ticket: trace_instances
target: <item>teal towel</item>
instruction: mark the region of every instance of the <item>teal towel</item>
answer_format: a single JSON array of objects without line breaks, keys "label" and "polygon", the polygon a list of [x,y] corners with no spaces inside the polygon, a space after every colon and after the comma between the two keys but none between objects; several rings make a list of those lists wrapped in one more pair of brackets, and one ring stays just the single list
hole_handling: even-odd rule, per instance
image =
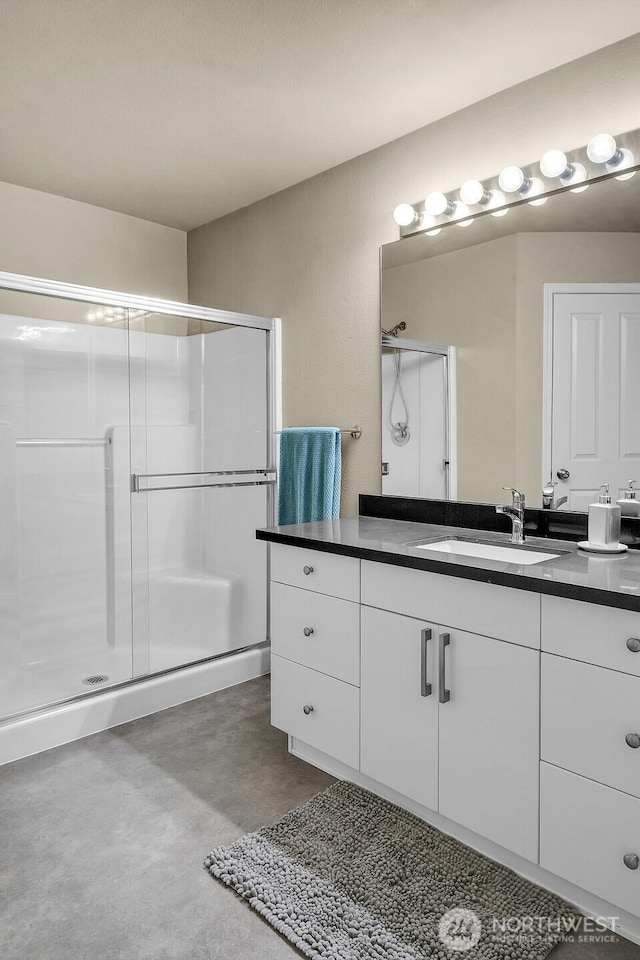
[{"label": "teal towel", "polygon": [[339,428],[290,428],[282,431],[280,443],[279,498],[279,525],[338,518],[340,510],[341,466],[341,437]]}]

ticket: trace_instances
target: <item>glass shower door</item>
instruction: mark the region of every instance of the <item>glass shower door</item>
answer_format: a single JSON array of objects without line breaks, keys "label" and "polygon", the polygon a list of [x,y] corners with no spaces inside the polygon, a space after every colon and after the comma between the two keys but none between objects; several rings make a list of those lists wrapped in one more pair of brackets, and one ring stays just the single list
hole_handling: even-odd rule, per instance
[{"label": "glass shower door", "polygon": [[128,344],[125,312],[106,311],[95,305],[2,290],[0,302],[0,717],[10,716],[132,678],[131,585],[130,565]]},{"label": "glass shower door", "polygon": [[227,325],[175,316],[131,313],[129,341],[131,371],[132,473],[131,479],[134,636],[134,675],[141,676],[213,657],[266,641],[266,560],[264,546],[255,540],[255,528],[269,523],[274,472],[269,469],[268,396],[268,330]]}]

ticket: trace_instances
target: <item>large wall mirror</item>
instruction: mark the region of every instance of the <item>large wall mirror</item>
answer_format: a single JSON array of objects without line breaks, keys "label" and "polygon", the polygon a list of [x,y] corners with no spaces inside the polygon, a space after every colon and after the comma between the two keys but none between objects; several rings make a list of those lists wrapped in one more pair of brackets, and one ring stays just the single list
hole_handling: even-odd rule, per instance
[{"label": "large wall mirror", "polygon": [[585,510],[602,482],[609,481],[614,500],[623,493],[629,478],[640,480],[640,172],[626,180],[607,179],[590,184],[586,191],[557,193],[540,206],[525,204],[510,209],[506,217],[484,216],[466,227],[448,223],[437,236],[418,234],[381,247],[381,327],[392,336],[382,336],[382,407],[383,493],[497,503],[505,500],[504,486],[524,491],[529,505],[541,507],[543,486],[555,482],[553,508]]}]

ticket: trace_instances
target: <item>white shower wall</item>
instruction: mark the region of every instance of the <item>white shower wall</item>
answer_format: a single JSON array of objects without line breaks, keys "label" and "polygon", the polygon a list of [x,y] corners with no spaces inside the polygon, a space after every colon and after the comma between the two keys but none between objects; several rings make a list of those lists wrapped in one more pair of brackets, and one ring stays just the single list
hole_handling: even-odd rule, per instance
[{"label": "white shower wall", "polygon": [[[382,355],[382,460],[388,464],[388,473],[382,477],[382,494],[442,499],[447,497],[447,472],[444,461],[448,458],[445,358],[441,355],[411,350],[400,350],[400,378],[406,402],[406,409],[399,388],[394,391],[396,380],[396,351],[385,351]],[[408,417],[409,435],[407,440],[397,439],[391,427],[391,422],[405,421]]]}]

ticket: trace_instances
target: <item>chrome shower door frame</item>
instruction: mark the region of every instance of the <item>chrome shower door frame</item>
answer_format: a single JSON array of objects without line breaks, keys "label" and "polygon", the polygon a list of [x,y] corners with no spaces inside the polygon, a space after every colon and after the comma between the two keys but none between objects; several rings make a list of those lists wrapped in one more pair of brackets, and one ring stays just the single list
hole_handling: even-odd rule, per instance
[{"label": "chrome shower door frame", "polygon": [[[275,431],[280,424],[280,323],[278,319],[231,312],[174,301],[131,294],[0,271],[0,290],[78,302],[126,311],[125,325],[128,331],[130,314],[158,314],[225,326],[244,327],[265,331],[267,338],[266,361],[266,439],[263,462],[245,475],[235,475],[237,471],[222,471],[189,476],[183,485],[200,487],[264,485],[266,489],[266,508],[265,525],[272,525],[275,521],[276,448]],[[183,474],[171,481],[167,476],[168,486],[164,486],[165,480],[132,474],[130,499],[150,490],[154,479],[160,483],[157,489],[175,488],[187,475]],[[135,656],[136,632],[134,624],[131,637],[133,662],[140,664],[140,657]],[[131,586],[131,614],[134,618],[134,591],[132,565],[129,570]],[[98,691],[92,690],[79,697],[75,695],[55,702],[62,703],[94,695]],[[268,593],[265,614],[266,633],[258,642],[268,642]],[[132,672],[132,680],[150,675],[134,668]],[[131,416],[129,426],[129,439],[131,443]],[[131,370],[129,364],[129,382],[131,391]],[[129,521],[134,512],[130,508]]]}]

